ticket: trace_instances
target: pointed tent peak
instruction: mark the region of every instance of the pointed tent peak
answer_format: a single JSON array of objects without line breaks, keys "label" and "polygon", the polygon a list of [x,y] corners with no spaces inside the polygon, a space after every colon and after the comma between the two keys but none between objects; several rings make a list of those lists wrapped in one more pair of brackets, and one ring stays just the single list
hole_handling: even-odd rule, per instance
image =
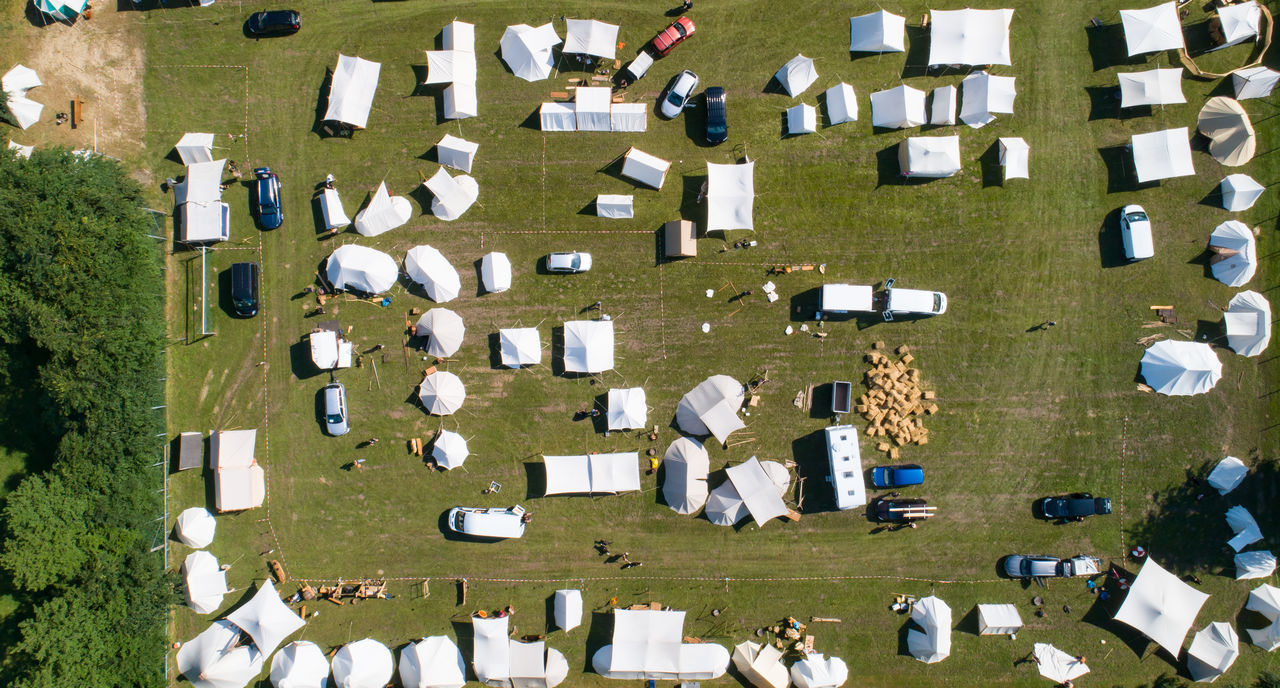
[{"label": "pointed tent peak", "polygon": [[403,197],[390,195],[386,183],[382,181],[371,198],[368,205],[357,213],[354,223],[357,231],[360,235],[368,237],[376,236],[401,226],[408,222],[412,215],[412,207],[409,201]]},{"label": "pointed tent peak", "polygon": [[216,530],[216,521],[212,514],[206,509],[201,507],[192,507],[183,511],[178,517],[175,524],[175,534],[179,540],[190,547],[200,549],[208,546],[212,543]]},{"label": "pointed tent peak", "polygon": [[462,466],[470,454],[467,440],[457,432],[441,429],[437,435],[432,447],[432,457],[438,466],[447,470]]},{"label": "pointed tent peak", "polygon": [[1268,347],[1271,334],[1272,316],[1269,301],[1256,291],[1247,290],[1239,293],[1230,301],[1224,318],[1229,348],[1244,356],[1258,356]]},{"label": "pointed tent peak", "polygon": [[426,376],[419,386],[419,399],[429,414],[442,416],[454,413],[462,406],[466,398],[466,390],[460,378],[456,375],[447,371],[436,371]]},{"label": "pointed tent peak", "polygon": [[905,52],[905,18],[883,10],[850,18],[850,52],[874,52],[878,53],[897,52]]},{"label": "pointed tent peak", "polygon": [[818,76],[812,59],[802,54],[798,54],[780,68],[775,74],[775,78],[789,96],[794,97],[803,92],[812,85]]},{"label": "pointed tent peak", "polygon": [[414,327],[414,335],[421,337],[428,337],[427,351],[429,355],[440,357],[449,357],[458,351],[462,344],[465,336],[465,325],[462,318],[455,312],[447,308],[437,307],[429,310],[420,317]]},{"label": "pointed tent peak", "polygon": [[1232,73],[1232,79],[1236,100],[1256,98],[1264,98],[1270,95],[1272,91],[1280,80],[1280,72],[1263,66],[1257,66],[1237,70]]},{"label": "pointed tent peak", "polygon": [[1199,611],[1210,596],[1195,589],[1162,567],[1149,555],[1131,585],[1126,597],[1114,618],[1118,621],[1132,627],[1145,635],[1176,657],[1181,651],[1182,644]]},{"label": "pointed tent peak", "polygon": [[251,600],[228,615],[227,620],[233,623],[247,633],[264,656],[270,656],[284,639],[301,628],[306,623],[282,601],[270,579],[264,581]]},{"label": "pointed tent peak", "polygon": [[1129,57],[1145,53],[1186,48],[1176,3],[1171,1],[1150,8],[1130,10],[1119,10]]},{"label": "pointed tent peak", "polygon": [[1163,340],[1149,347],[1141,359],[1141,373],[1146,383],[1158,393],[1171,396],[1183,396],[1207,393],[1221,378],[1222,364],[1210,346],[1204,343],[1168,340]]},{"label": "pointed tent peak", "polygon": [[1248,175],[1241,173],[1226,176],[1220,184],[1223,207],[1227,210],[1233,212],[1240,212],[1249,209],[1265,192],[1265,187]]}]

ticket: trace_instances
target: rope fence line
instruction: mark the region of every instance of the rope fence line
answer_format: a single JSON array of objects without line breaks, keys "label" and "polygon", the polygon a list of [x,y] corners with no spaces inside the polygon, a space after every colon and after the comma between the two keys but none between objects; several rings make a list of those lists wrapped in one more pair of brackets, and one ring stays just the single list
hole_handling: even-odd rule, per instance
[{"label": "rope fence line", "polygon": [[1119,492],[1120,496],[1118,513],[1120,529],[1120,560],[1124,562],[1127,552],[1125,537],[1124,511],[1125,497],[1125,470],[1127,458],[1127,432],[1128,418],[1126,414],[1123,418],[1121,441]]},{"label": "rope fence line", "polygon": [[[884,575],[859,575],[792,577],[761,577],[743,578],[723,576],[689,576],[685,577],[643,576],[567,576],[555,578],[497,578],[460,575],[435,575],[431,576],[396,577],[376,576],[377,580],[400,582],[416,582],[424,580],[464,580],[471,582],[501,583],[505,584],[595,582],[681,582],[732,583],[826,582],[866,580],[877,581],[916,582],[935,584],[983,584],[1006,583],[1005,579],[945,579]],[[288,578],[294,582],[322,584],[336,580],[352,581],[370,578],[366,576],[342,577],[336,578]]]},{"label": "rope fence line", "polygon": [[585,229],[583,230],[494,230],[489,233],[504,235],[557,234],[592,234],[596,235],[613,234],[653,234],[653,230],[629,230]]}]

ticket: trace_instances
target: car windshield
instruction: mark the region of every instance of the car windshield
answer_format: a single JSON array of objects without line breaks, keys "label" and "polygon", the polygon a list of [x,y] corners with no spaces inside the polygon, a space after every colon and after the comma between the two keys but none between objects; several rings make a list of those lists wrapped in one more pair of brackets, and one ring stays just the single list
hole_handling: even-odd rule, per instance
[{"label": "car windshield", "polygon": [[933,295],[934,307],[935,312],[941,311],[942,307],[942,296],[940,293],[936,293]]},{"label": "car windshield", "polygon": [[338,413],[331,413],[326,416],[327,422],[331,424],[339,424],[343,422],[343,416]]},{"label": "car windshield", "polygon": [[679,91],[681,84],[677,83],[672,89],[667,98],[667,100],[670,104],[678,106],[683,104],[684,98],[680,95]]},{"label": "car windshield", "polygon": [[575,269],[580,268],[581,264],[581,256],[574,254],[569,262],[570,268]]},{"label": "car windshield", "polygon": [[1137,211],[1127,214],[1127,220],[1131,223],[1144,222],[1148,220],[1148,218],[1144,212]]},{"label": "car windshield", "polygon": [[465,516],[466,512],[462,511],[458,511],[455,516],[454,522],[454,526],[456,530],[461,531],[464,529],[464,524]]}]

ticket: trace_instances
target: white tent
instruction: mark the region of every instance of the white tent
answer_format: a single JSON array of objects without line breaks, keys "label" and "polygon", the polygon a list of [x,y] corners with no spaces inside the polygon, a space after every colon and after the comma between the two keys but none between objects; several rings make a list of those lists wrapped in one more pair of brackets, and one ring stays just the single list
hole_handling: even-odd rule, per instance
[{"label": "white tent", "polygon": [[1021,619],[1016,606],[1012,604],[977,604],[979,635],[1014,635],[1024,626]]},{"label": "white tent", "polygon": [[8,143],[8,149],[15,151],[16,156],[29,159],[34,151],[34,146],[23,145],[11,140]]},{"label": "white tent", "polygon": [[449,415],[457,411],[462,405],[466,397],[465,387],[461,381],[455,374],[445,371],[437,371],[426,376],[419,386],[419,398],[424,407],[431,415]]},{"label": "white tent", "polygon": [[1009,44],[1009,29],[1014,11],[1009,9],[980,10],[976,9],[957,10],[931,10],[929,65],[961,64],[966,65],[1011,65],[1011,56]]},{"label": "white tent", "polygon": [[1210,259],[1210,269],[1215,278],[1231,287],[1239,287],[1249,282],[1254,276],[1257,266],[1257,255],[1255,238],[1249,227],[1243,223],[1235,220],[1230,220],[1219,225],[1211,234],[1208,245],[1215,255]]},{"label": "white tent", "polygon": [[642,387],[620,389],[609,389],[607,397],[608,408],[607,413],[607,429],[612,430],[620,430],[637,429],[646,427],[648,408],[646,404],[646,396]]},{"label": "white tent", "polygon": [[850,18],[850,52],[905,52],[905,18],[880,9],[880,11]]},{"label": "white tent", "polygon": [[1061,684],[1075,679],[1089,672],[1089,668],[1077,657],[1064,652],[1049,644],[1043,643],[1035,643],[1033,647],[1033,655],[1040,675],[1056,683]]},{"label": "white tent", "polygon": [[421,184],[432,193],[431,211],[439,220],[452,221],[462,216],[478,199],[479,186],[473,177],[462,173],[455,177],[448,174],[444,167],[440,167],[434,175]]},{"label": "white tent", "polygon": [[559,651],[546,647],[545,642],[520,642],[513,640],[510,643],[510,685],[517,688],[552,688],[564,681],[568,674],[568,662]]},{"label": "white tent", "polygon": [[1238,580],[1269,577],[1275,570],[1277,563],[1276,557],[1269,551],[1251,551],[1235,554],[1234,561],[1237,570],[1236,579]]},{"label": "white tent", "polygon": [[994,113],[1012,114],[1016,94],[1015,77],[993,76],[985,72],[977,72],[966,77],[962,82],[962,105],[960,115],[960,120],[976,130],[995,120]]},{"label": "white tent", "polygon": [[429,310],[420,317],[413,330],[416,336],[429,338],[427,349],[428,354],[439,357],[450,357],[459,350],[465,335],[465,326],[461,317],[451,310],[444,308],[434,308]]},{"label": "white tent", "polygon": [[378,294],[386,291],[395,285],[399,272],[396,262],[391,256],[371,248],[354,244],[348,244],[335,249],[327,260],[325,273],[326,278],[333,287],[340,290],[347,289],[372,294]]},{"label": "white tent", "polygon": [[608,86],[593,87],[579,86],[574,93],[574,98],[576,129],[580,131],[599,131],[606,132],[611,131],[610,109],[612,93]]},{"label": "white tent", "polygon": [[501,58],[516,77],[532,82],[548,78],[555,64],[552,47],[562,43],[551,22],[535,28],[523,23],[507,27],[500,41]]},{"label": "white tent", "polygon": [[590,320],[588,321],[567,321],[564,325],[564,349],[563,360],[565,372],[595,374],[614,368],[614,337],[613,322],[604,320]]},{"label": "white tent", "polygon": [[793,97],[803,92],[816,81],[818,76],[812,59],[798,54],[776,72],[775,77],[787,94]]},{"label": "white tent", "polygon": [[410,644],[401,650],[399,665],[399,674],[403,688],[462,688],[466,682],[464,657],[455,643],[446,636],[431,636]]},{"label": "white tent", "polygon": [[707,205],[707,221],[706,232],[721,231],[736,229],[747,229],[754,230],[753,215],[754,193],[754,161],[740,164],[721,164],[707,163],[708,180],[706,197]]},{"label": "white tent", "polygon": [[753,457],[746,462],[726,469],[727,475],[758,526],[762,526],[774,518],[784,516],[789,512],[779,493],[778,488],[756,458]]},{"label": "white tent", "polygon": [[1129,56],[1152,52],[1183,49],[1185,45],[1176,3],[1172,1],[1150,8],[1135,10],[1119,10]]},{"label": "white tent", "polygon": [[708,496],[707,478],[709,471],[709,456],[701,443],[691,438],[681,437],[671,443],[665,453],[662,464],[665,474],[662,488],[664,500],[675,513],[687,515],[695,512],[706,504]]},{"label": "white tent", "polygon": [[24,96],[9,96],[6,106],[21,128],[25,130],[39,121],[44,105]]},{"label": "white tent", "polygon": [[473,665],[477,678],[484,684],[498,688],[553,688],[567,677],[568,665],[563,655],[557,650],[545,647],[544,642],[526,643],[508,639],[508,616],[491,618],[472,618],[475,635],[473,655]]},{"label": "white tent", "polygon": [[817,113],[814,107],[804,103],[800,103],[786,110],[786,135],[795,135],[815,133],[817,129]]},{"label": "white tent", "polygon": [[826,658],[821,653],[809,653],[791,666],[790,673],[791,680],[799,688],[840,688],[846,681],[848,677],[848,668],[842,659],[835,657]]},{"label": "white tent", "polygon": [[482,284],[485,290],[490,293],[506,291],[511,288],[512,276],[512,270],[510,261],[504,252],[492,252],[482,257],[481,262],[481,272]]},{"label": "white tent", "polygon": [[337,189],[325,188],[321,196],[321,208],[326,230],[340,229],[352,224],[344,209]]},{"label": "white tent", "polygon": [[1247,629],[1252,643],[1269,652],[1280,646],[1280,590],[1268,584],[1262,584],[1250,593],[1245,609],[1257,611],[1273,623],[1261,629]]},{"label": "white tent", "polygon": [[1183,70],[1179,68],[1160,68],[1139,72],[1120,73],[1117,75],[1121,92],[1121,108],[1186,103],[1186,98],[1182,91],[1181,83]]},{"label": "white tent", "polygon": [[221,181],[226,159],[201,162],[189,165],[183,180],[173,187],[178,218],[179,240],[192,243],[199,242],[221,241],[229,238],[229,206],[221,200]]},{"label": "white tent", "polygon": [[442,51],[426,51],[428,63],[428,75],[425,84],[449,84],[444,91],[444,118],[449,119],[459,119],[476,116],[478,112],[476,89],[476,58],[474,50],[474,25],[456,20],[444,27],[442,34]]},{"label": "white tent", "polygon": [[308,641],[293,641],[280,650],[272,659],[269,676],[274,688],[328,688],[330,669],[329,662],[324,653],[315,643]]},{"label": "white tent", "polygon": [[208,133],[186,133],[175,146],[183,165],[191,165],[195,163],[202,163],[213,162],[212,151],[214,143],[214,134]]},{"label": "white tent", "polygon": [[184,560],[182,567],[182,573],[185,586],[185,596],[187,605],[200,614],[210,614],[215,612],[221,605],[226,594],[230,592],[227,586],[225,571],[221,569],[215,556],[206,551],[197,551],[189,554]]},{"label": "white tent", "polygon": [[189,547],[200,549],[209,546],[213,541],[216,528],[216,520],[206,509],[199,507],[191,507],[180,513],[175,524],[175,534],[178,539]]},{"label": "white tent", "polygon": [[228,621],[220,619],[194,638],[181,646],[176,655],[177,671],[197,688],[243,688],[260,673],[263,667],[265,656],[259,649],[250,645],[235,645],[241,631]]},{"label": "white tent", "polygon": [[961,167],[959,136],[908,137],[899,144],[899,159],[901,174],[907,177],[919,177],[938,178],[951,176],[959,172]]},{"label": "white tent", "polygon": [[449,470],[462,466],[470,453],[466,439],[457,432],[441,429],[437,435],[433,444],[431,455],[439,467]]},{"label": "white tent", "polygon": [[943,600],[931,595],[917,601],[912,607],[910,615],[912,620],[924,630],[909,629],[907,636],[908,650],[915,658],[925,663],[935,663],[945,659],[950,655],[952,614],[950,608]]},{"label": "white tent", "polygon": [[615,132],[645,132],[647,128],[647,103],[613,103],[610,107],[610,129]]},{"label": "white tent", "polygon": [[1228,525],[1236,535],[1229,540],[1228,544],[1234,551],[1238,552],[1249,545],[1262,539],[1263,536],[1256,521],[1245,507],[1237,505],[1228,509],[1225,516]]},{"label": "white tent", "polygon": [[872,123],[874,127],[900,129],[910,128],[922,125],[927,121],[925,102],[926,95],[924,91],[903,84],[892,89],[872,93],[870,97],[872,108]]},{"label": "white tent", "polygon": [[447,134],[436,144],[437,160],[441,165],[450,167],[470,174],[479,144]]},{"label": "white tent", "polygon": [[596,199],[596,211],[598,217],[617,219],[628,219],[634,217],[633,195],[599,194]]},{"label": "white tent", "polygon": [[538,331],[534,328],[509,328],[499,330],[499,346],[502,365],[513,368],[539,364],[542,357],[542,351]]},{"label": "white tent", "polygon": [[1246,40],[1260,36],[1261,22],[1261,9],[1254,0],[1221,6],[1216,9],[1219,19],[1224,43],[1214,48],[1215,50],[1242,43]]},{"label": "white tent", "polygon": [[612,494],[641,490],[638,456],[638,452],[599,453],[587,455],[543,456],[546,475],[546,495],[571,494]]},{"label": "white tent", "polygon": [[269,578],[262,583],[253,597],[227,616],[227,620],[234,624],[251,637],[255,645],[265,656],[269,656],[284,640],[305,625],[304,620],[283,602],[272,582]]},{"label": "white tent", "polygon": [[770,644],[755,643],[748,640],[735,646],[732,656],[732,662],[748,684],[757,688],[787,688],[790,682],[787,667],[782,662],[782,652]]},{"label": "white tent", "polygon": [[842,82],[825,90],[825,96],[828,126],[852,121],[856,121],[858,113],[858,107],[854,88],[846,83]]},{"label": "white tent", "polygon": [[1269,301],[1262,295],[1254,291],[1244,291],[1237,294],[1229,303],[1224,319],[1229,347],[1241,355],[1248,356],[1257,356],[1268,347],[1271,331],[1271,311]]},{"label": "white tent", "polygon": [[558,628],[569,631],[581,625],[583,613],[583,604],[581,591],[576,589],[563,589],[555,591],[553,598],[553,612],[554,622]]},{"label": "white tent", "polygon": [[472,621],[474,637],[473,642],[473,667],[476,677],[479,681],[488,685],[506,685],[510,678],[510,642],[508,638],[509,616],[483,618],[473,616]]},{"label": "white tent", "polygon": [[358,233],[367,237],[376,236],[407,223],[412,215],[412,207],[408,199],[400,196],[391,196],[383,180],[375,192],[368,205],[357,213],[354,224]]},{"label": "white tent", "polygon": [[730,654],[722,646],[712,643],[682,644],[685,611],[633,610],[615,609],[612,642],[596,651],[592,658],[592,668],[606,678],[628,680],[675,680],[692,681],[711,680],[724,674],[730,661]]},{"label": "white tent", "polygon": [[337,64],[332,75],[328,105],[323,120],[334,121],[356,128],[365,128],[378,84],[381,65],[358,57],[345,56],[340,53]]},{"label": "white tent", "polygon": [[1181,646],[1199,611],[1209,596],[1200,592],[1160,566],[1154,559],[1148,557],[1132,584],[1119,610],[1113,618],[1134,628],[1158,644],[1176,658],[1181,651]]},{"label": "white tent", "polygon": [[732,526],[748,516],[750,512],[731,481],[727,480],[711,491],[705,503],[705,515],[714,524],[722,526]]},{"label": "white tent", "polygon": [[1226,176],[1220,184],[1223,206],[1227,211],[1237,212],[1248,210],[1265,191],[1264,187],[1247,174],[1238,173]]},{"label": "white tent", "polygon": [[214,431],[210,433],[210,468],[214,471],[215,489],[215,507],[220,512],[244,510],[261,506],[265,498],[265,472],[254,458],[254,448],[256,440],[256,430],[239,430],[235,431]]},{"label": "white tent", "polygon": [[1188,128],[1184,127],[1131,136],[1131,147],[1137,178],[1139,183],[1168,178],[1191,175],[1195,173],[1192,162]]},{"label": "white tent", "polygon": [[1002,137],[998,139],[999,145],[999,160],[1004,169],[1004,179],[1023,178],[1029,178],[1029,146],[1024,139],[1017,137]]},{"label": "white tent", "polygon": [[737,415],[745,398],[745,389],[737,380],[726,375],[716,375],[708,378],[682,397],[677,407],[676,420],[679,430],[697,436],[714,435],[721,444],[733,432],[746,426]]},{"label": "white tent", "polygon": [[[21,64],[17,64],[0,78],[0,89],[7,94],[21,96],[26,94],[29,90],[44,85],[36,71]],[[186,136],[205,136],[200,134],[189,134]],[[191,164],[185,161],[184,164]]]},{"label": "white tent", "polygon": [[957,110],[958,90],[955,85],[946,85],[933,88],[931,105],[929,115],[929,123],[935,125],[954,125],[957,121]]},{"label": "white tent", "polygon": [[1256,134],[1247,113],[1238,101],[1224,96],[1218,96],[1211,99],[1202,107],[1198,116],[1197,126],[1199,131],[1210,139],[1209,152],[1214,159],[1226,166],[1240,166],[1252,159],[1256,152]]},{"label": "white tent", "polygon": [[655,189],[660,189],[664,183],[666,175],[671,163],[667,161],[632,147],[625,154],[621,175],[643,185],[649,186]]},{"label": "white tent", "polygon": [[1232,72],[1233,85],[1236,99],[1264,98],[1270,95],[1272,91],[1280,80],[1280,72],[1261,66],[1240,69]]},{"label": "white tent", "polygon": [[1145,382],[1158,393],[1173,396],[1182,396],[1206,393],[1213,388],[1221,377],[1222,364],[1210,346],[1204,343],[1168,340],[1164,340],[1156,343],[1146,350],[1141,360],[1141,374]]},{"label": "white tent", "polygon": [[560,102],[543,102],[539,110],[540,126],[541,131],[576,131],[576,109],[575,104]]},{"label": "white tent", "polygon": [[1187,652],[1187,668],[1195,682],[1213,682],[1230,668],[1239,655],[1239,637],[1229,623],[1221,622],[1213,622],[1195,634],[1192,644]]},{"label": "white tent", "polygon": [[1222,496],[1235,489],[1246,476],[1249,468],[1240,460],[1233,456],[1227,456],[1216,465],[1207,478],[1209,485],[1219,491]]},{"label": "white tent", "polygon": [[419,245],[408,250],[404,261],[405,271],[413,281],[423,286],[429,298],[439,303],[451,301],[457,297],[461,288],[460,279],[456,270],[439,250],[429,245]]},{"label": "white tent", "polygon": [[25,130],[39,121],[44,106],[26,97],[29,90],[44,85],[35,71],[19,63],[0,78],[0,90],[4,91],[7,97],[6,106],[21,128]]},{"label": "white tent", "polygon": [[365,638],[342,646],[334,655],[332,665],[334,680],[336,688],[384,688],[392,679],[394,672],[394,658],[391,651],[383,644],[370,638]]},{"label": "white tent", "polygon": [[565,42],[561,52],[568,54],[585,54],[611,60],[616,58],[617,41],[619,26],[593,20],[568,19]]}]

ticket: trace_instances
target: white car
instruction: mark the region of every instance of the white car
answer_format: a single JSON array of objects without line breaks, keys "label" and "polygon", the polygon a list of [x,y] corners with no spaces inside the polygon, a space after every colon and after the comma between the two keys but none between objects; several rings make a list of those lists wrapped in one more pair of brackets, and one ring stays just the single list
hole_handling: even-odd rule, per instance
[{"label": "white car", "polygon": [[661,103],[660,110],[661,114],[669,119],[673,119],[680,116],[699,83],[699,77],[694,73],[685,69],[672,83]]},{"label": "white car", "polygon": [[592,257],[589,253],[581,252],[555,252],[547,255],[545,259],[546,268],[549,272],[560,273],[580,273],[589,271],[592,266]]},{"label": "white car", "polygon": [[494,540],[498,539],[519,538],[524,534],[526,526],[526,509],[517,505],[507,508],[491,508],[455,507],[448,512],[446,518],[447,526],[452,532],[474,538]]},{"label": "white car", "polygon": [[1150,220],[1142,206],[1138,205],[1127,205],[1121,210],[1120,227],[1125,258],[1131,262],[1153,257],[1154,253],[1153,241]]},{"label": "white car", "polygon": [[896,316],[931,316],[945,313],[947,306],[947,297],[942,292],[894,288],[887,286],[885,290],[886,297],[884,311],[885,320],[891,320]]}]

